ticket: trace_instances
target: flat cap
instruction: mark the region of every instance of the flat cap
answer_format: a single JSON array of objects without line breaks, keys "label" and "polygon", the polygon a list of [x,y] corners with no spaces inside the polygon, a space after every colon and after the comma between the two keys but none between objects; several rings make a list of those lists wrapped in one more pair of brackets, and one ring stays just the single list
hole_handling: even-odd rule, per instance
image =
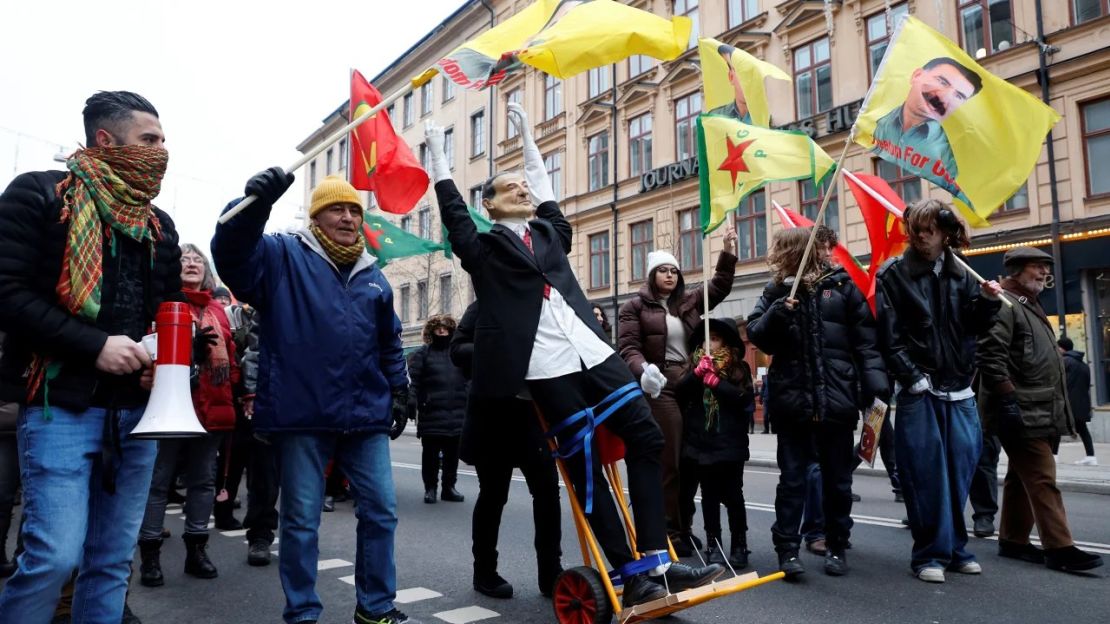
[{"label": "flat cap", "polygon": [[1043,262],[1051,265],[1054,264],[1053,257],[1049,254],[1033,247],[1021,246],[1012,249],[1006,252],[1003,259],[1004,266],[1021,265],[1032,262]]}]

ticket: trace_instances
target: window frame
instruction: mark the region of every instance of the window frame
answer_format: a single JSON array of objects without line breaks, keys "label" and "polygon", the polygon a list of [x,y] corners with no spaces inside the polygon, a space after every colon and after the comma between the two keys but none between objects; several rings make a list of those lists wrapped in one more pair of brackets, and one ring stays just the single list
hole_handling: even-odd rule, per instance
[{"label": "window frame", "polygon": [[[877,157],[874,161],[874,174],[885,181],[903,201],[907,205],[925,197],[921,183],[921,178],[908,172],[904,169],[896,164],[887,161]],[[904,190],[908,184],[917,182],[917,199],[908,199]],[[895,167],[897,175],[888,178],[883,172],[881,167]]]},{"label": "window frame", "polygon": [[406,324],[410,323],[411,313],[411,307],[410,303],[411,295],[411,288],[409,284],[405,284],[399,288],[400,310],[400,314],[399,314],[402,324]]},{"label": "window frame", "polygon": [[454,129],[452,125],[444,130],[444,151],[450,170],[455,170],[455,152]]},{"label": "window frame", "polygon": [[[593,192],[609,186],[609,160],[611,151],[608,128],[592,135],[587,138],[587,167],[588,191]],[[595,185],[594,168],[598,168],[597,184]]]},{"label": "window frame", "polygon": [[1079,21],[1075,4],[1077,0],[1069,0],[1068,5],[1069,5],[1070,23],[1074,26],[1087,23],[1098,19],[1105,16],[1110,15],[1110,0],[1097,0],[1100,9],[1099,14],[1081,22]]},{"label": "window frame", "polygon": [[[508,109],[508,104],[515,102],[519,104],[523,104],[523,93],[522,89],[518,87],[510,91],[506,96],[505,105],[506,103],[506,112]],[[519,133],[513,123],[506,123],[506,140],[519,136]]]},{"label": "window frame", "polygon": [[416,321],[426,320],[429,316],[430,309],[429,304],[428,282],[426,279],[417,281],[417,300]]},{"label": "window frame", "polygon": [[[651,218],[628,224],[629,232],[629,283],[644,282],[647,278],[647,255],[654,250],[654,222]],[[647,238],[642,240],[636,240],[637,228],[644,226],[647,230]],[[641,263],[637,263],[637,251],[642,251]],[[637,264],[640,264],[639,271],[641,275],[637,277]]]},{"label": "window frame", "polygon": [[[676,162],[697,156],[697,141],[696,118],[702,111],[704,101],[700,89],[675,99],[673,103],[674,107],[675,153]],[[690,153],[685,156],[681,156],[682,136],[688,137]],[[679,111],[680,104],[685,102],[688,109],[687,113],[681,117]],[[688,127],[682,127],[688,123]]]},{"label": "window frame", "polygon": [[[700,18],[699,14],[700,4],[700,0],[674,0],[672,3],[672,13],[676,16],[684,16],[690,18],[692,22],[692,27],[689,41],[686,50],[690,50],[697,46],[698,39],[700,36]],[[679,6],[681,2],[685,8],[680,10]]]},{"label": "window frame", "polygon": [[[984,58],[1003,51],[998,49],[993,40],[994,35],[991,28],[990,13],[991,0],[956,0],[956,20],[960,46],[970,57],[978,62],[977,50],[968,51],[964,25],[964,10],[978,6],[980,10],[984,54]],[[997,4],[1004,2],[1009,6],[1009,17],[1006,21],[1009,25],[1010,30],[1009,49],[1015,46],[1014,38],[1017,34],[1013,21],[1014,17],[1013,0],[1000,0]]]},{"label": "window frame", "polygon": [[[833,89],[834,80],[832,75],[831,46],[828,36],[824,36],[792,48],[791,53],[794,90],[795,114],[797,120],[806,119],[826,112],[835,108]],[[801,96],[799,92],[799,76],[810,74],[812,87],[810,103],[812,107],[811,111],[804,115],[801,112]],[[829,81],[828,107],[821,110],[820,105],[818,71],[824,67],[829,67]],[[805,48],[809,49],[810,63],[804,67],[799,68],[797,56],[798,52]],[[823,43],[828,57],[821,61],[815,61],[817,45]]]},{"label": "window frame", "polygon": [[[752,19],[759,14],[759,5],[758,0],[728,0],[726,4],[726,24],[729,29],[734,28]],[[748,15],[744,5],[751,3],[753,10],[752,14]],[[734,8],[740,15],[739,19],[734,19]]]},{"label": "window frame", "polygon": [[408,128],[415,124],[415,118],[414,95],[411,91],[403,96],[403,128]]},{"label": "window frame", "polygon": [[471,143],[470,158],[477,158],[485,154],[486,150],[486,134],[485,109],[482,108],[470,115],[470,125]]},{"label": "window frame", "polygon": [[544,121],[548,121],[555,118],[564,112],[564,107],[562,87],[562,80],[548,74],[544,74]]},{"label": "window frame", "polygon": [[453,294],[452,273],[444,273],[439,276],[440,304],[440,313],[446,315],[452,314],[453,310],[452,302]]},{"label": "window frame", "polygon": [[[768,227],[767,190],[765,188],[749,194],[742,200],[741,204],[735,212],[735,224],[738,237],[736,251],[739,262],[749,262],[764,259],[767,255],[769,244]],[[743,246],[741,243],[746,235],[753,254],[749,257],[745,257],[742,253]],[[757,197],[762,199],[762,210],[757,212],[755,209]],[[761,249],[758,232],[760,223],[762,223],[763,240]],[[751,207],[746,213],[742,209],[745,204]]]},{"label": "window frame", "polygon": [[612,79],[611,65],[608,64],[593,68],[587,71],[588,98],[590,99],[601,96],[611,90],[613,84]]},{"label": "window frame", "polygon": [[443,85],[442,90],[443,93],[441,103],[445,104],[455,99],[456,84],[449,78],[443,75],[442,81]]},{"label": "window frame", "polygon": [[[610,246],[610,234],[609,230],[588,234],[589,274],[589,290],[607,288],[611,287]],[[595,249],[594,241],[603,241],[603,248]],[[599,282],[597,272],[600,272],[603,279]],[[599,266],[595,267],[595,260]]]},{"label": "window frame", "polygon": [[[685,267],[684,273],[692,273],[701,271],[704,261],[700,222],[700,208],[696,207],[675,211],[677,239],[676,251],[681,266]],[[683,226],[683,217],[689,217],[689,226]],[[692,249],[688,250],[686,245],[690,245]]]},{"label": "window frame", "polygon": [[1091,161],[1089,147],[1089,139],[1094,138],[1110,141],[1110,123],[1104,128],[1089,132],[1087,127],[1086,108],[1099,104],[1110,107],[1110,97],[1103,97],[1079,103],[1080,136],[1083,147],[1083,157],[1086,199],[1110,197],[1110,186],[1104,191],[1095,194],[1091,182]]},{"label": "window frame", "polygon": [[[836,227],[829,226],[828,222],[830,213],[827,207],[824,217],[824,224],[840,236],[839,185],[830,183],[835,181],[838,176],[831,176],[820,185],[825,188],[824,192],[810,179],[800,180],[798,184],[799,200],[798,204],[800,213],[811,220],[816,221],[816,215],[825,194],[831,185],[833,196],[828,204],[835,209]],[[817,192],[815,198],[805,199],[807,184],[812,186]],[[807,213],[810,206],[813,206],[812,215]]]},{"label": "window frame", "polygon": [[434,105],[434,101],[433,82],[430,81],[421,86],[421,118],[425,117],[433,113]]},{"label": "window frame", "polygon": [[419,208],[418,213],[418,236],[423,239],[430,240],[432,235],[432,228],[433,222],[430,205],[424,205]]},{"label": "window frame", "polygon": [[632,79],[654,70],[657,66],[656,61],[653,57],[646,55],[631,55],[628,60],[628,78]]},{"label": "window frame", "polygon": [[[872,67],[872,49],[880,44],[884,45],[884,55],[891,39],[897,18],[896,11],[904,8],[907,15],[910,14],[908,2],[901,2],[896,4],[892,4],[890,8],[890,22],[886,21],[887,15],[886,10],[881,10],[864,18],[864,33],[869,73],[869,82],[873,79],[879,66]],[[885,25],[885,35],[871,40],[870,24],[872,20],[882,17]]]},{"label": "window frame", "polygon": [[338,171],[345,171],[348,167],[348,154],[349,156],[348,142],[348,138],[342,138],[338,144],[338,155],[339,159],[338,164]]},{"label": "window frame", "polygon": [[[563,158],[564,152],[557,149],[543,156],[544,165],[548,175],[556,201],[560,201],[564,195],[563,170],[564,160]],[[549,166],[549,159],[551,163]]]},{"label": "window frame", "polygon": [[334,148],[329,147],[326,151],[325,158],[325,168],[326,176],[330,176],[335,172],[334,165]]},{"label": "window frame", "polygon": [[[653,131],[654,122],[653,113],[649,110],[628,120],[629,158],[629,174],[633,177],[641,175],[652,169]],[[636,166],[636,155],[639,155],[639,167]],[[644,120],[648,123],[646,131],[644,129]],[[633,129],[638,121],[638,130]]]}]

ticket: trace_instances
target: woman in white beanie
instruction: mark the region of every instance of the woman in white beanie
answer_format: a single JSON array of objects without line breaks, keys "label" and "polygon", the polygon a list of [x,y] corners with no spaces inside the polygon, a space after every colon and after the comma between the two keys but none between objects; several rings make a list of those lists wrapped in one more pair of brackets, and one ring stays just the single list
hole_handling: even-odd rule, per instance
[{"label": "woman in white beanie", "polygon": [[[652,412],[664,435],[663,466],[664,503],[668,532],[679,556],[693,555],[693,542],[690,527],[694,513],[693,500],[696,482],[681,488],[680,473],[683,423],[682,414],[674,395],[675,386],[682,377],[688,362],[687,344],[690,335],[698,329],[706,312],[701,286],[687,288],[677,259],[668,251],[652,251],[647,257],[647,280],[636,295],[619,310],[618,350],[648,395]],[[709,285],[709,310],[726,298],[731,291],[737,260],[735,253],[737,236],[734,228],[728,227],[725,243]]]}]

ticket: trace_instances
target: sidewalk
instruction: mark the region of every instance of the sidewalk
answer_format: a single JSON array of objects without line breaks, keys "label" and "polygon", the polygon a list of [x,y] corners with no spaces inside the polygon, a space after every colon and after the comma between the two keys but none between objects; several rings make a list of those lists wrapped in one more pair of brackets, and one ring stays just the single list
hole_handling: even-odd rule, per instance
[{"label": "sidewalk", "polygon": [[[1078,492],[1110,495],[1110,444],[1102,443],[1095,443],[1095,453],[1100,462],[1100,466],[1079,466],[1072,463],[1085,455],[1082,443],[1065,438],[1060,445],[1059,460],[1057,467],[1057,484],[1060,490]],[[777,468],[776,457],[776,436],[772,434],[763,435],[758,424],[756,433],[749,436],[751,458],[747,464],[756,466]],[[887,477],[881,458],[877,457],[873,469],[864,463],[857,469],[856,474]],[[1007,470],[1008,459],[1004,451],[1000,455],[998,470],[999,484],[1001,485]]]}]

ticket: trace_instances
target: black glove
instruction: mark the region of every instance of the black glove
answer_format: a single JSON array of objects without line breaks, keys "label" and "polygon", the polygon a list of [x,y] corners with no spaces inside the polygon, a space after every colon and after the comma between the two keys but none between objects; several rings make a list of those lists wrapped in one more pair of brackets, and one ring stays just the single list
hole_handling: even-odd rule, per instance
[{"label": "black glove", "polygon": [[218,343],[219,337],[216,328],[211,326],[207,326],[198,330],[193,338],[192,345],[193,365],[198,366],[209,358],[209,349]]},{"label": "black glove", "polygon": [[268,206],[272,206],[292,184],[294,180],[293,174],[287,173],[280,167],[271,167],[257,174],[247,181],[244,191],[245,195],[249,196],[254,195],[258,197],[258,203]]},{"label": "black glove", "polygon": [[997,426],[999,433],[1018,433],[1023,429],[1024,425],[1020,408],[1015,393],[1008,393],[1000,397],[998,413],[998,421]]},{"label": "black glove", "polygon": [[391,406],[392,424],[389,434],[390,440],[396,440],[403,432],[406,426],[408,418],[408,389],[403,387],[399,387],[392,390],[392,402]]}]

